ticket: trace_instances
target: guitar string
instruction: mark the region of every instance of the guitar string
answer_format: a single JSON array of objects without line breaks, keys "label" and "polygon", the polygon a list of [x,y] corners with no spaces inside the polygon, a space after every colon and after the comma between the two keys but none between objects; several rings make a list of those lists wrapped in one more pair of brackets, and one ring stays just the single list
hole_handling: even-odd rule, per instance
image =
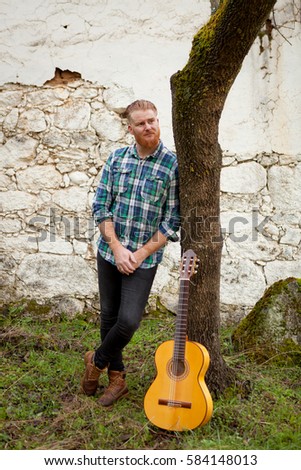
[{"label": "guitar string", "polygon": [[[176,333],[174,347],[173,357],[171,371],[173,377],[170,383],[169,400],[173,401],[175,397],[176,387],[178,379],[178,374],[179,360],[177,357],[176,366],[176,375],[174,367],[176,347],[180,348],[179,347],[179,334],[182,339],[182,343],[184,347],[182,354],[184,370],[185,373],[185,348],[186,344],[187,322],[188,301],[189,285],[189,277],[180,278],[179,300],[178,304],[179,308],[177,319],[176,328]],[[191,274],[193,262],[191,258],[187,264],[187,258],[183,257],[182,270],[182,275],[187,273],[187,272]],[[185,330],[183,333],[183,327],[184,326]]]},{"label": "guitar string", "polygon": [[180,367],[180,362],[181,358],[184,368],[185,373],[185,349],[186,341],[187,321],[188,299],[189,280],[183,278],[180,282],[179,300],[178,305],[179,309],[178,314],[176,328],[173,357],[171,368],[172,380],[170,381],[169,400],[171,402],[175,401],[178,378],[181,372]]}]

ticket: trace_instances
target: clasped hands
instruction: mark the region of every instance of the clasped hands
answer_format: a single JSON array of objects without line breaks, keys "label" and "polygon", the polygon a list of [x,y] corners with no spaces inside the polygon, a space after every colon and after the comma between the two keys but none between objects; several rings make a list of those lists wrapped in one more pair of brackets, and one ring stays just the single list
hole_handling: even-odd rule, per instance
[{"label": "clasped hands", "polygon": [[113,252],[117,268],[120,273],[128,275],[134,272],[140,265],[145,258],[143,255],[143,249],[140,249],[133,253],[129,250],[121,245],[113,250]]}]

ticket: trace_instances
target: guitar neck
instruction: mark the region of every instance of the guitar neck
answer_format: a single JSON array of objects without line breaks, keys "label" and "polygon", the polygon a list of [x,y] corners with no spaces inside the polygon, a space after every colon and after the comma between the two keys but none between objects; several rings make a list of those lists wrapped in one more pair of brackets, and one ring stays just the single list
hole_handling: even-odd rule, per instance
[{"label": "guitar neck", "polygon": [[176,325],[174,343],[174,352],[173,357],[174,361],[179,362],[184,362],[185,356],[185,350],[187,330],[188,305],[189,287],[189,279],[181,279],[180,282],[179,298],[178,307],[178,312],[176,321]]}]

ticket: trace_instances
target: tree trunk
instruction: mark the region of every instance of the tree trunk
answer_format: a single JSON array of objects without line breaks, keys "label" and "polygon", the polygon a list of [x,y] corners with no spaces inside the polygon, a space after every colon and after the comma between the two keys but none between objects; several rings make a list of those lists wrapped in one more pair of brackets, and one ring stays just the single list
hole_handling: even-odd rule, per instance
[{"label": "tree trunk", "polygon": [[194,38],[188,64],[171,78],[173,124],[174,136],[179,165],[181,214],[182,218],[181,246],[184,252],[190,248],[194,250],[200,261],[199,273],[191,280],[188,320],[188,337],[203,344],[208,349],[211,361],[206,380],[210,392],[217,395],[234,381],[234,371],[227,367],[221,355],[220,342],[220,274],[222,243],[220,232],[220,174],[222,162],[222,152],[218,142],[218,128],[220,118],[227,95],[241,67],[242,63],[262,25],[267,18],[277,0],[224,0],[216,12]]}]

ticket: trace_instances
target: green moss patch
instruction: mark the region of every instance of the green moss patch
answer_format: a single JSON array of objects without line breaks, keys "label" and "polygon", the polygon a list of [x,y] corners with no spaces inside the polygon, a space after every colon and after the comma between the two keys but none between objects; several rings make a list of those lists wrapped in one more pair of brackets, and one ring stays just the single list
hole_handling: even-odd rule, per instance
[{"label": "green moss patch", "polygon": [[244,351],[255,360],[260,362],[269,361],[284,362],[290,364],[301,364],[301,286],[300,279],[291,278],[279,281],[270,286],[248,315],[243,319],[233,333],[232,338],[234,348],[238,351]]}]

